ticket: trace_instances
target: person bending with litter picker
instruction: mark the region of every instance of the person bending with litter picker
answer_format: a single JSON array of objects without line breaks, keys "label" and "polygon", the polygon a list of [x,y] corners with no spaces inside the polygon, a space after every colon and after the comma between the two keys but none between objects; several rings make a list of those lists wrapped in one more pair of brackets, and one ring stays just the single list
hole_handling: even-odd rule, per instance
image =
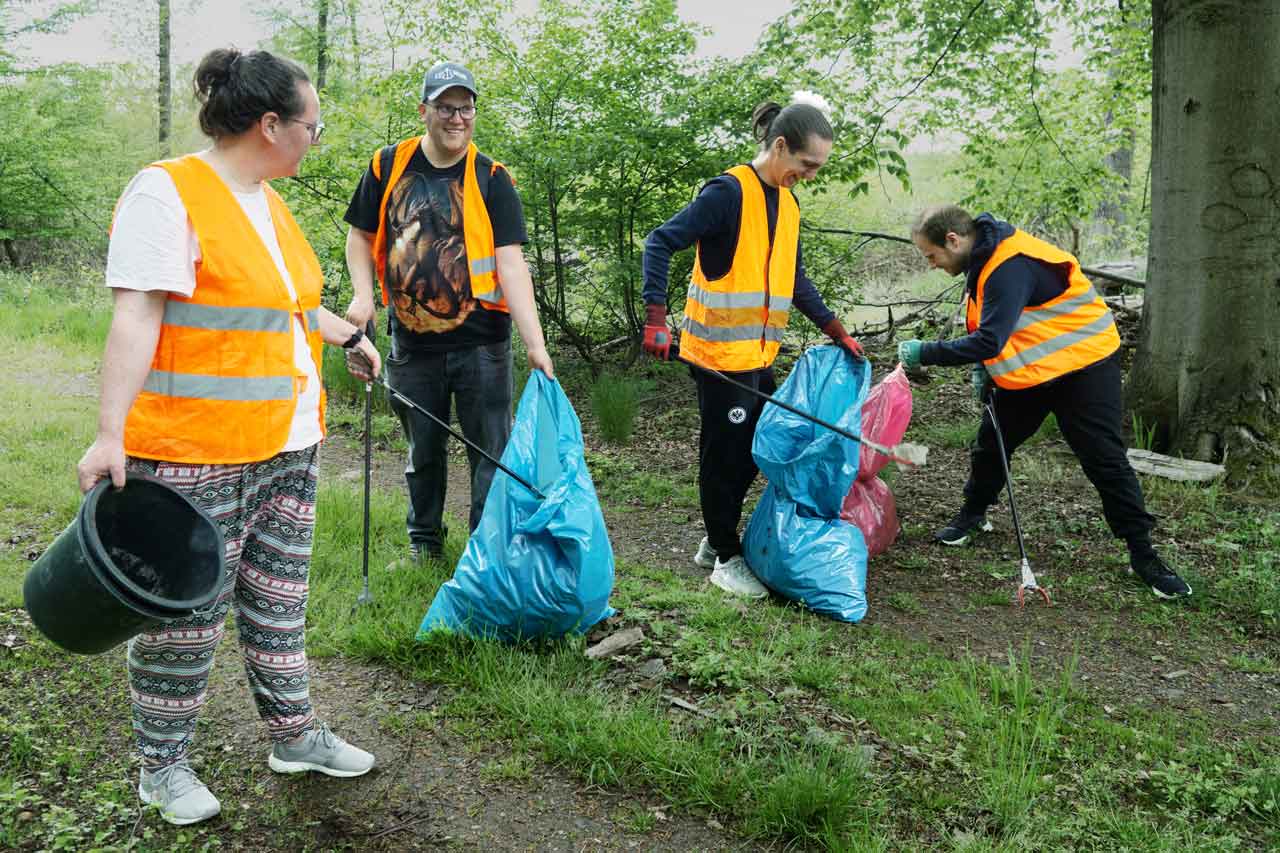
[{"label": "person bending with litter picker", "polygon": [[114,293],[114,311],[102,363],[102,387],[97,436],[77,466],[82,492],[106,476],[119,488],[136,472],[157,477],[188,497],[216,523],[225,541],[226,580],[211,610],[170,621],[129,641],[127,654],[134,733],[141,759],[140,798],[173,824],[191,824],[218,815],[221,805],[191,768],[187,756],[228,611],[234,611],[251,693],[273,743],[268,765],[278,773],[312,770],[339,777],[361,776],[373,767],[374,756],[345,742],[316,720],[310,700],[305,623],[324,403],[320,377],[322,344],[340,345],[362,353],[358,379],[371,379],[380,369],[379,353],[358,329],[321,306],[322,269],[306,238],[269,180],[293,175],[323,129],[316,92],[301,66],[266,52],[223,49],[205,55],[195,73],[200,127],[214,142],[209,149],[145,167],[127,186],[115,210],[105,280]]},{"label": "person bending with litter picker", "polygon": [[863,358],[862,348],[846,331],[804,272],[799,237],[800,212],[790,189],[800,181],[813,178],[830,156],[834,137],[820,97],[800,93],[786,108],[770,101],[759,105],[752,116],[752,131],[761,148],[755,158],[709,181],[689,205],[647,236],[643,257],[643,299],[647,306],[643,349],[664,361],[671,355],[666,313],[669,261],[674,252],[698,245],[682,325],[680,359],[687,361],[696,384],[701,424],[699,440],[699,495],[706,533],[693,560],[698,567],[711,570],[710,582],[730,593],[759,598],[768,593],[746,563],[738,533],[743,501],[758,471],[751,453],[753,434],[764,403],[759,398],[716,377],[698,367],[724,372],[736,381],[769,394],[776,389],[772,366],[786,329],[792,303],[852,357]]},{"label": "person bending with litter picker", "polygon": [[[514,318],[527,350],[530,367],[554,375],[536,310],[531,279],[521,249],[527,239],[520,199],[504,166],[479,152],[472,140],[477,111],[477,85],[471,72],[460,64],[442,61],[426,72],[419,112],[427,132],[375,152],[344,215],[350,227],[345,254],[355,293],[346,319],[363,328],[374,315],[373,280],[380,281],[383,304],[392,306],[388,319],[391,341],[386,378],[396,390],[448,424],[452,400],[455,404],[463,436],[495,457],[500,457],[511,434],[513,387],[511,322]],[[407,467],[409,557],[392,564],[395,568],[442,556],[446,532],[442,517],[447,483],[446,430],[436,421],[393,398],[392,405],[403,425],[410,449]],[[469,448],[471,479],[470,530],[478,525],[496,466],[482,454]]]},{"label": "person bending with litter picker", "polygon": [[1149,537],[1155,521],[1145,508],[1142,489],[1128,460],[1122,434],[1122,383],[1118,352],[1120,339],[1110,310],[1085,276],[1074,256],[985,213],[975,219],[958,206],[946,205],[923,210],[912,230],[912,241],[931,267],[966,277],[966,337],[944,342],[903,341],[897,351],[904,366],[974,364],[970,378],[976,399],[992,397],[1001,436],[985,413],[973,448],[962,508],[953,520],[934,535],[945,545],[965,545],[974,534],[993,529],[985,516],[1006,482],[997,439],[1002,436],[1007,460],[1053,412],[1061,432],[1102,499],[1104,515],[1113,534],[1127,542],[1132,570],[1161,598],[1190,597],[1192,590],[1156,553]]}]

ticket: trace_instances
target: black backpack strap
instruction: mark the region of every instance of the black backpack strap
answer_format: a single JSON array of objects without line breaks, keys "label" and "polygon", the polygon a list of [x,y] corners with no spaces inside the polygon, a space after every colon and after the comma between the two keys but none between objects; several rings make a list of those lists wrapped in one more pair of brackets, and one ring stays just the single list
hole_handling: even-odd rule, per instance
[{"label": "black backpack strap", "polygon": [[[379,167],[379,175],[377,176],[382,183],[386,183],[392,169],[397,148],[397,144],[392,144],[383,147],[380,151],[379,158],[380,162]],[[387,188],[384,185],[384,194]]]},{"label": "black backpack strap", "polygon": [[483,162],[480,157],[477,157],[475,163],[475,170],[478,189],[487,207],[489,200],[489,189],[491,182],[492,161],[486,157],[487,162]]}]

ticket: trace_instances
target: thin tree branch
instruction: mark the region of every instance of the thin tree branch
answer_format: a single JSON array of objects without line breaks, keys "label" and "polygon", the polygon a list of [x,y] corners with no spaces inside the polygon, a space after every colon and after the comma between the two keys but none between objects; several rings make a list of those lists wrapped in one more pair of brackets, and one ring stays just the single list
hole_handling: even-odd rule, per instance
[{"label": "thin tree branch", "polygon": [[969,10],[960,24],[952,34],[941,54],[937,57],[927,73],[917,80],[910,90],[896,98],[890,106],[877,117],[870,137],[866,142],[836,159],[845,160],[859,153],[866,148],[874,144],[886,118],[895,109],[906,99],[915,93],[937,70],[967,26],[968,22],[981,7],[985,5],[986,0],[978,0]]},{"label": "thin tree branch", "polygon": [[107,227],[103,222],[83,210],[72,198],[53,182],[53,180],[34,166],[29,166],[30,170],[46,184],[64,201],[77,213],[91,223],[105,231]]},{"label": "thin tree branch", "polygon": [[[883,239],[901,243],[913,243],[910,239],[886,233],[843,229],[826,228],[808,225],[802,222],[801,228],[819,233],[840,234],[852,236],[860,236],[875,239]],[[1096,268],[1082,265],[1081,269],[1086,275],[1097,278],[1102,278],[1126,285],[1141,288],[1145,288],[1147,284],[1145,281],[1121,275]]]},{"label": "thin tree branch", "polygon": [[1041,129],[1049,138],[1064,160],[1082,182],[1086,179],[1047,127],[1044,121],[1036,99],[1036,74],[1039,44],[1033,48],[1029,85],[1029,97],[1038,123]]}]

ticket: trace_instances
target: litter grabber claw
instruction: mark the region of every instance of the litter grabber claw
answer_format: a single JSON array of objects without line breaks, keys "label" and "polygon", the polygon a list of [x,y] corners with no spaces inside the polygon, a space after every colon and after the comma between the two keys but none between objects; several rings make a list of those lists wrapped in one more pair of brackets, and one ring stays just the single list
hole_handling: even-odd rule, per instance
[{"label": "litter grabber claw", "polygon": [[1038,585],[1034,574],[1027,559],[1023,557],[1021,567],[1022,581],[1016,592],[1016,600],[1019,607],[1025,607],[1025,597],[1027,592],[1038,593],[1046,605],[1052,606],[1052,602],[1046,589]]},{"label": "litter grabber claw", "polygon": [[991,421],[996,436],[999,454],[1003,469],[1010,510],[1021,557],[1021,581],[1014,595],[1019,607],[1025,607],[1026,592],[1038,593],[1047,605],[1052,605],[1048,592],[1038,584],[1030,565],[1025,546],[1014,496],[1011,477],[1001,429],[993,405],[995,390],[991,389],[983,400],[983,406]]}]

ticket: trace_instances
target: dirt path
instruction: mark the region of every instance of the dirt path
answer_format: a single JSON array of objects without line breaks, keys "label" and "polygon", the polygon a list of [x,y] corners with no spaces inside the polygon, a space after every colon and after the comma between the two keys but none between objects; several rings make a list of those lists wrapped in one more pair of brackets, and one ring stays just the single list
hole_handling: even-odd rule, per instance
[{"label": "dirt path", "polygon": [[[496,748],[479,750],[449,733],[439,717],[429,717],[442,698],[437,688],[409,681],[381,667],[335,658],[311,662],[312,693],[318,713],[337,730],[376,755],[379,766],[362,780],[336,780],[318,776],[283,777],[265,770],[269,744],[250,702],[247,683],[230,644],[218,658],[211,681],[211,696],[194,756],[196,763],[222,768],[207,779],[224,798],[246,796],[258,786],[278,822],[309,828],[306,839],[321,849],[353,844],[359,850],[543,850],[547,851],[626,850],[751,850],[718,830],[692,817],[655,819],[651,829],[639,835],[628,825],[635,813],[662,813],[661,802],[580,787],[560,772]],[[280,849],[278,834],[266,826],[256,834],[252,825],[235,839],[247,850]]]}]

